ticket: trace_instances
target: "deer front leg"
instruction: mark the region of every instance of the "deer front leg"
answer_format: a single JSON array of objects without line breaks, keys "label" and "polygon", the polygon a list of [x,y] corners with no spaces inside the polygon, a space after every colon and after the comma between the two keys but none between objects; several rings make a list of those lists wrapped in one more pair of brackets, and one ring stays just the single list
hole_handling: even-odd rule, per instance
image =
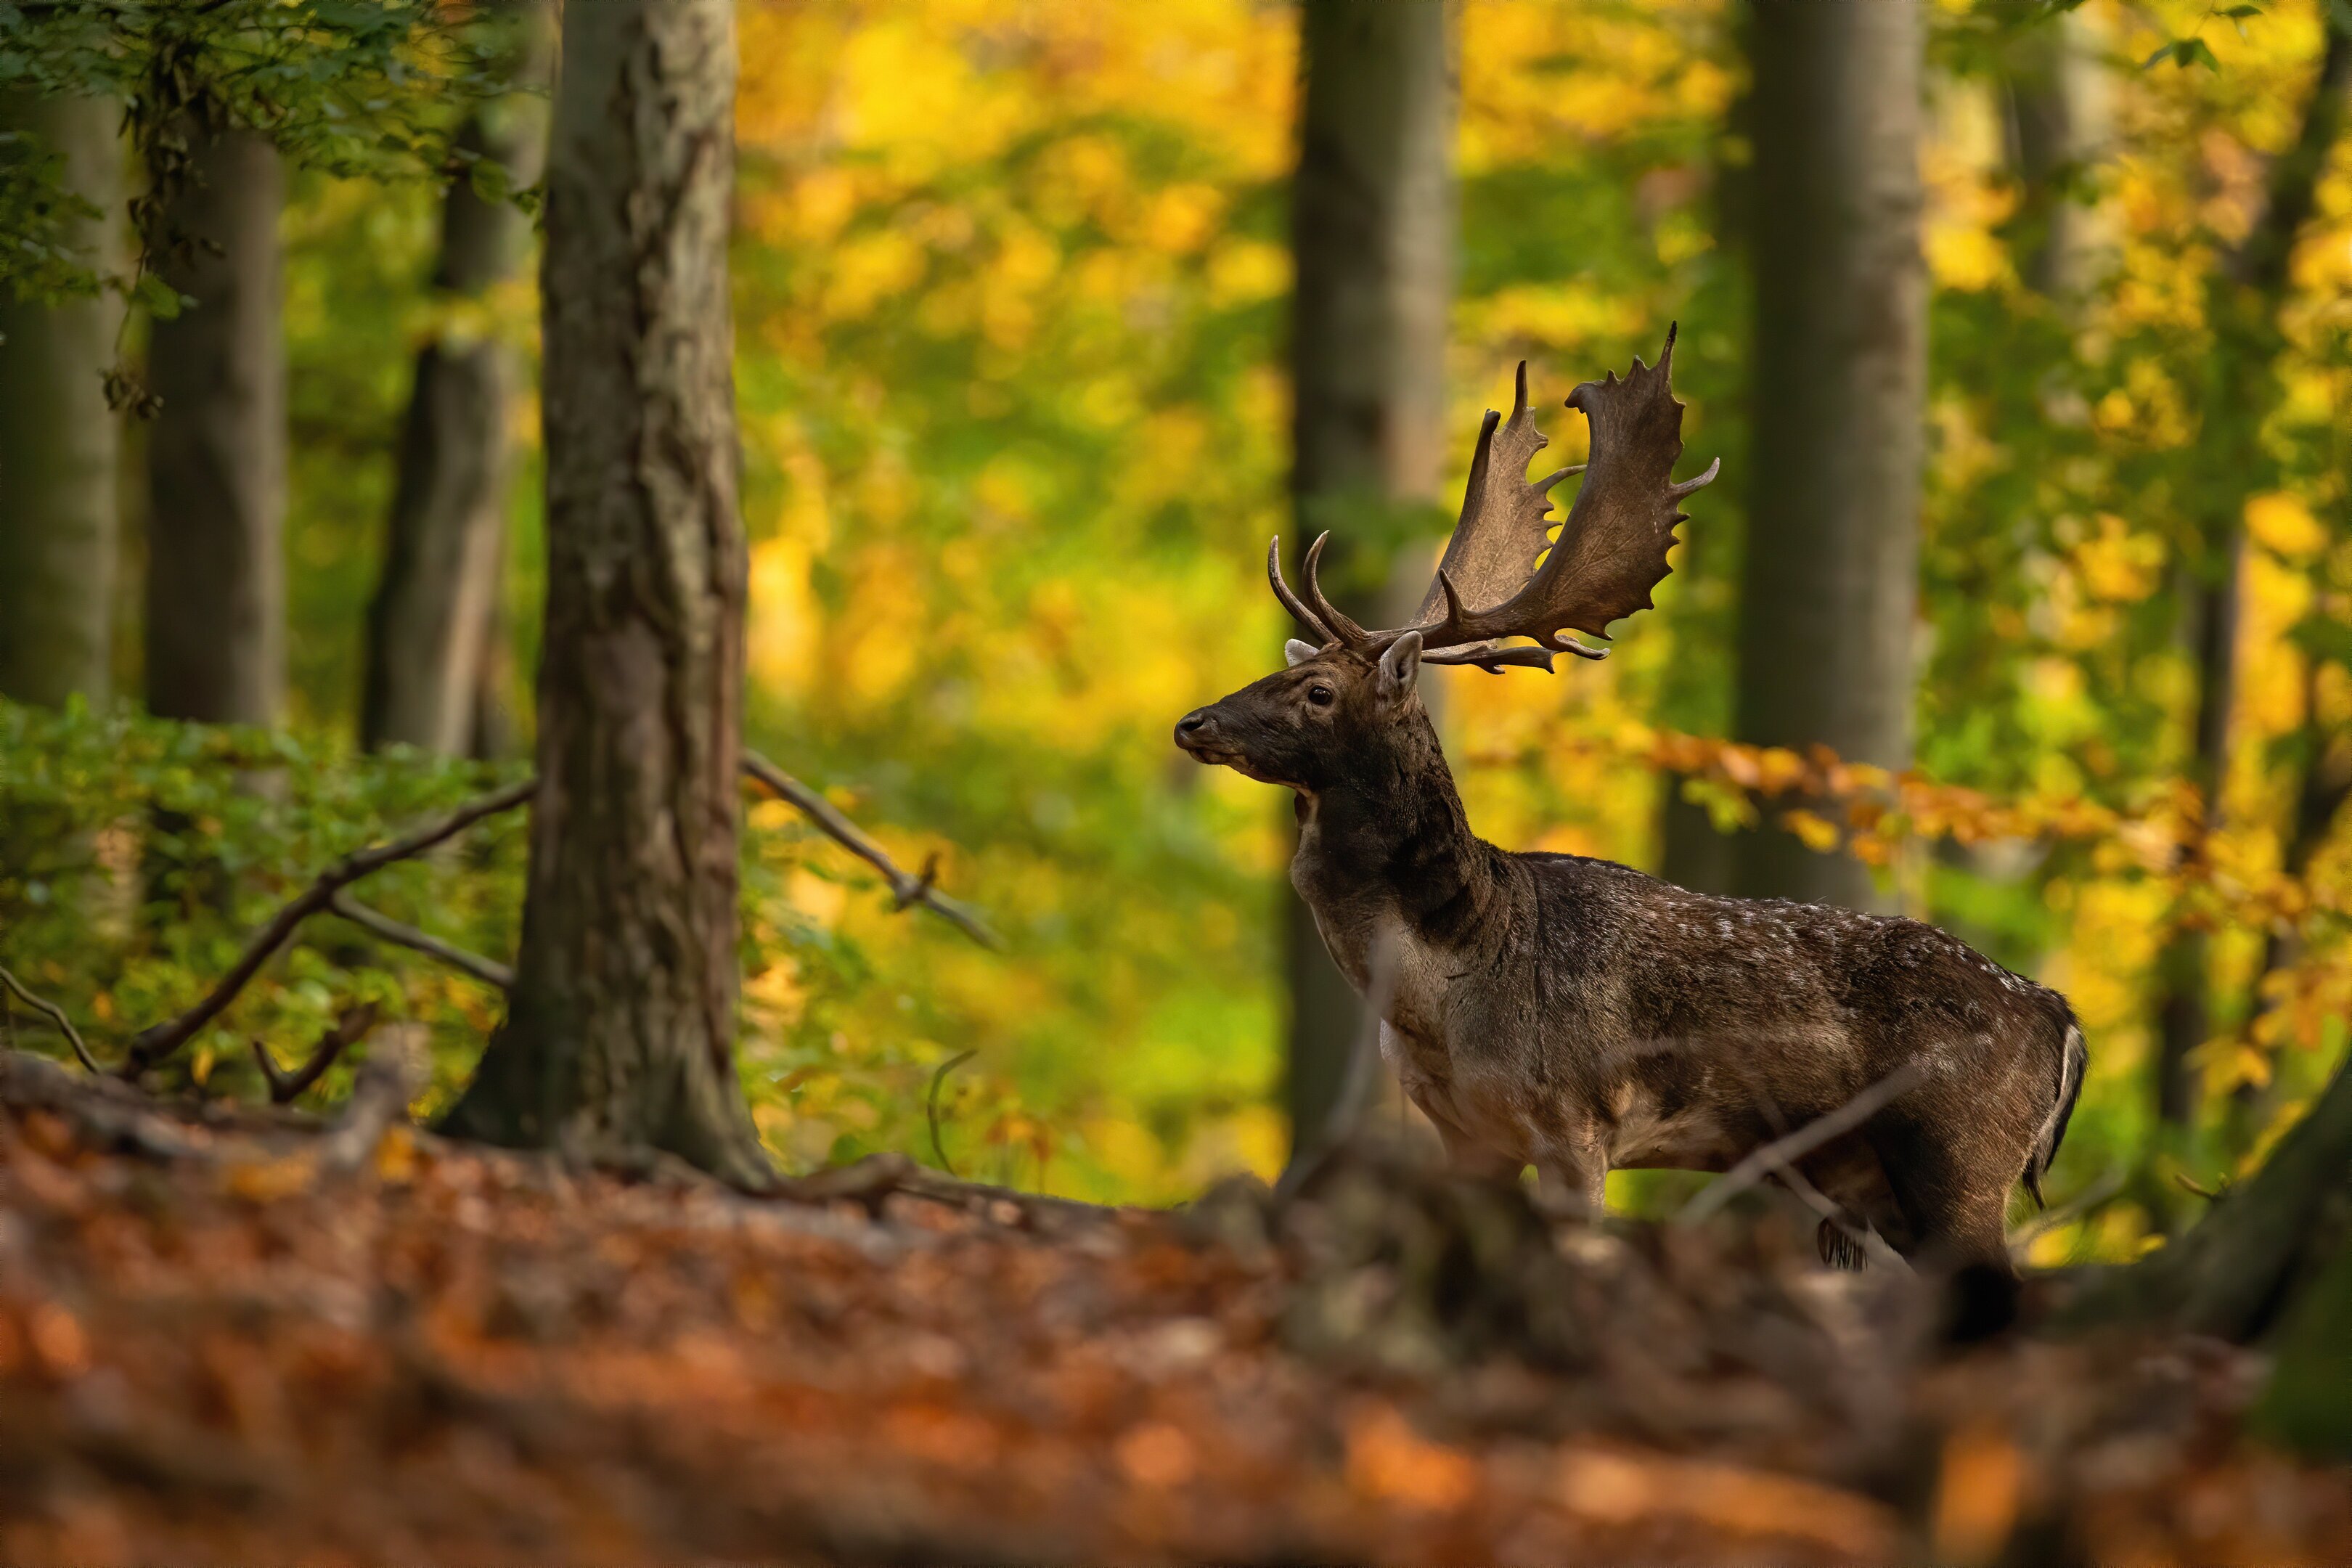
[{"label": "deer front leg", "polygon": [[1508,1184],[1517,1182],[1524,1162],[1475,1142],[1451,1122],[1449,1119],[1432,1110],[1428,1104],[1416,1101],[1440,1134],[1449,1167],[1456,1173],[1476,1180]]},{"label": "deer front leg", "polygon": [[1589,1220],[1598,1220],[1606,1213],[1606,1176],[1610,1166],[1605,1152],[1596,1140],[1548,1140],[1538,1145],[1534,1162],[1538,1171],[1540,1196],[1549,1208]]}]

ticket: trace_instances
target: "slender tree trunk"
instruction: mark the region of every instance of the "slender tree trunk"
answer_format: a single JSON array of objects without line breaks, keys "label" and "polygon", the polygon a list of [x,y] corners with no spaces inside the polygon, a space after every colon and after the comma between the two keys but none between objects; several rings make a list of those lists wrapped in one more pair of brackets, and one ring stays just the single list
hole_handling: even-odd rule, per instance
[{"label": "slender tree trunk", "polygon": [[2071,300],[2089,287],[2099,247],[2096,214],[2078,195],[2082,171],[2109,134],[2108,74],[2093,21],[2081,11],[2068,11],[2025,27],[2003,64],[2010,160],[2022,195],[2014,227],[2022,244],[2018,265],[2024,283],[2041,294]]},{"label": "slender tree trunk", "polygon": [[[1293,194],[1295,450],[1293,489],[1299,544],[1328,527],[1335,529],[1332,576],[1350,614],[1383,624],[1381,608],[1417,609],[1430,574],[1419,552],[1360,547],[1365,529],[1435,501],[1443,450],[1444,359],[1455,218],[1450,162],[1455,111],[1446,7],[1438,0],[1307,0],[1302,9],[1301,142]],[[1330,961],[1307,907],[1285,887],[1286,973],[1291,1007],[1286,1097],[1296,1147],[1324,1127],[1363,1028],[1363,1005]],[[1351,560],[1337,553],[1352,531],[1359,544]]]},{"label": "slender tree trunk", "polygon": [[189,241],[185,254],[163,267],[164,280],[195,302],[173,320],[156,321],[150,341],[148,384],[163,404],[147,434],[149,482],[145,683],[149,709],[160,716],[214,722],[270,723],[279,716],[285,691],[283,524],[286,498],[287,418],[277,226],[282,197],[282,170],[277,151],[256,132],[231,130],[200,141],[194,178],[172,207],[171,223]]},{"label": "slender tree trunk", "polygon": [[[111,363],[121,312],[115,296],[105,293],[48,306],[20,300],[0,288],[0,696],[53,707],[78,694],[102,707],[110,694],[118,526],[119,421],[106,405],[100,376]],[[95,99],[0,97],[0,127],[27,132],[64,159],[64,186],[100,209],[100,216],[79,225],[73,240],[101,273],[119,268],[123,156],[118,135],[119,106]]]},{"label": "slender tree trunk", "polygon": [[[516,369],[511,350],[497,337],[447,333],[420,350],[400,451],[383,572],[369,612],[361,735],[368,749],[401,742],[451,755],[472,750],[482,727],[477,706],[495,688],[493,640],[500,633],[506,505],[511,469],[508,423]],[[513,274],[530,242],[530,222],[509,202],[485,203],[463,177],[451,182],[444,199],[441,257],[432,285],[446,299],[476,300]],[[476,112],[461,132],[460,144],[509,168],[519,184],[536,181],[544,130],[509,103]]]},{"label": "slender tree trunk", "polygon": [[[2213,338],[2204,397],[2200,458],[2214,480],[2200,503],[2187,610],[2197,675],[2189,775],[2206,801],[2205,835],[2218,826],[2234,687],[2244,500],[2268,486],[2273,469],[2260,435],[2280,395],[2273,366],[2283,341],[2276,318],[2287,288],[2289,257],[2316,200],[2318,183],[2337,139],[2352,79],[2352,21],[2333,6],[2326,8],[2326,41],[2320,68],[2296,138],[2272,167],[2263,209],[2244,241],[2212,280],[2206,298]],[[2195,1121],[2199,1098],[2193,1053],[2210,1035],[2209,943],[2202,930],[2179,927],[2159,960],[2158,1040],[2153,1089],[2158,1118],[2168,1127],[2184,1131]]]},{"label": "slender tree trunk", "polygon": [[[1909,756],[1926,337],[1918,171],[1924,10],[1913,5],[1757,0],[1752,17],[1755,108],[1753,437],[1734,723],[1741,740],[1801,748],[1820,742],[1848,759],[1899,767]],[[1878,901],[1866,868],[1848,857],[1815,853],[1788,832],[1769,825],[1736,847],[1737,890],[1865,908]]]},{"label": "slender tree trunk", "polygon": [[731,188],[735,47],[731,0],[604,0],[567,6],[549,167],[542,286],[548,535],[546,632],[539,680],[538,765],[523,932],[509,1013],[448,1123],[460,1135],[626,1159],[662,1150],[743,1185],[770,1179],[732,1065],[737,975],[737,845],[746,553],[740,519],[726,250]]}]

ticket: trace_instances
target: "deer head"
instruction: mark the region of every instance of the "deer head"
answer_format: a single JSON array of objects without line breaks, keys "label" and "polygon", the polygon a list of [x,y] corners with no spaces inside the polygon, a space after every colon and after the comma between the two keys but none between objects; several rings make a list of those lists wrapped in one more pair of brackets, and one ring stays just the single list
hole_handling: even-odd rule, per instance
[{"label": "deer head", "polygon": [[[1283,577],[1278,537],[1268,548],[1268,582],[1280,603],[1319,640],[1287,644],[1288,667],[1182,719],[1176,727],[1176,743],[1199,760],[1314,794],[1354,772],[1388,773],[1397,746],[1418,750],[1427,722],[1399,723],[1420,710],[1413,679],[1421,662],[1475,665],[1496,674],[1510,665],[1551,669],[1556,652],[1598,660],[1608,654],[1564,634],[1574,630],[1607,641],[1610,623],[1652,605],[1652,589],[1664,577],[1681,500],[1716,479],[1719,459],[1696,479],[1675,482],[1683,405],[1673,398],[1669,375],[1675,332],[1671,326],[1658,363],[1576,386],[1565,405],[1586,415],[1591,435],[1589,461],[1530,482],[1527,465],[1548,442],[1528,414],[1526,363],[1517,367],[1515,406],[1507,422],[1487,412],[1469,472],[1462,514],[1412,626],[1369,631],[1331,604],[1319,586],[1318,565],[1328,534],[1318,538],[1304,555],[1303,598]],[[1575,473],[1586,476],[1555,541],[1549,491]]]}]

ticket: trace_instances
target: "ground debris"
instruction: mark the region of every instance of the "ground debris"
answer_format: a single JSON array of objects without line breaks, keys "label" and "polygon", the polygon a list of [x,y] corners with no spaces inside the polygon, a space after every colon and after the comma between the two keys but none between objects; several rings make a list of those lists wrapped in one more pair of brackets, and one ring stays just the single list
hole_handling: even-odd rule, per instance
[{"label": "ground debris", "polygon": [[2352,1489],[2238,1435],[2261,1363],[2212,1342],[2138,1338],[1936,1351],[1915,1290],[1808,1267],[1798,1235],[1746,1214],[1685,1231],[1556,1225],[1516,1192],[1465,1187],[1383,1158],[1339,1160],[1291,1204],[1235,1185],[1176,1215],[1034,1202],[892,1166],[754,1200],[664,1173],[641,1177],[456,1146],[394,1125],[353,1174],[327,1178],[284,1123],[205,1126],[105,1092],[107,1115],[78,1115],[64,1094],[0,1109],[0,1562],[172,1561],[1179,1560],[1868,1562],[1926,1560],[2342,1561],[2352,1554]]}]

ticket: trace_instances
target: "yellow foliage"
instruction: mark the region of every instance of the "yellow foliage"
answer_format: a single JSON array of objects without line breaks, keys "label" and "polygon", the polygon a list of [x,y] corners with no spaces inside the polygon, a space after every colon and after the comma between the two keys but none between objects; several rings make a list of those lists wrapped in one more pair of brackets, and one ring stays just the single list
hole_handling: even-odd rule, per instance
[{"label": "yellow foliage", "polygon": [[2244,521],[2250,534],[2268,549],[2287,556],[2309,556],[2316,553],[2328,543],[2328,534],[2302,499],[2288,492],[2275,491],[2249,498],[2244,506]]}]

